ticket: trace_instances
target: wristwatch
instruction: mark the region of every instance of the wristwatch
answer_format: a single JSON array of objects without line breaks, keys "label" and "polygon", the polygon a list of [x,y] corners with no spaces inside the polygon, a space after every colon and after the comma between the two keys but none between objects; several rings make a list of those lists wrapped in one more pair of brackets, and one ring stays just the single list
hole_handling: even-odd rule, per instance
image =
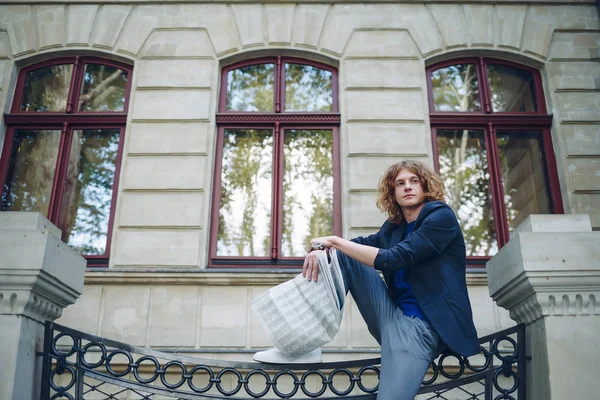
[{"label": "wristwatch", "polygon": [[310,251],[319,250],[325,250],[325,245],[324,247],[323,243],[315,243],[310,246]]}]

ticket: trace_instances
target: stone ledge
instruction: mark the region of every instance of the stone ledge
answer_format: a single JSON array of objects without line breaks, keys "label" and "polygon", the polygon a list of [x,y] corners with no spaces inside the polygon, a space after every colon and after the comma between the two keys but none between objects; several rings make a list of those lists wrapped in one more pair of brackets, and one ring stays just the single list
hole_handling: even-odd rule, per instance
[{"label": "stone ledge", "polygon": [[[294,278],[299,273],[300,269],[281,270],[249,269],[230,269],[210,270],[154,269],[150,268],[138,269],[114,269],[87,269],[85,279],[85,284],[90,285],[130,285],[134,284],[155,285],[199,285],[222,286],[245,286],[249,285],[262,286],[273,286]],[[487,285],[487,275],[483,272],[467,272],[467,285]]]}]

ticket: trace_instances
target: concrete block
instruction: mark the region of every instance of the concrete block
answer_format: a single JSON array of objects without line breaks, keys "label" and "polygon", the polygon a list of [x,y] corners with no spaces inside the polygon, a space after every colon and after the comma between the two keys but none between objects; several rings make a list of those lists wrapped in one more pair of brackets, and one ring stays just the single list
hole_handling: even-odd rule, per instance
[{"label": "concrete block", "polygon": [[105,289],[104,303],[103,308],[104,312],[100,335],[104,337],[134,345],[146,345],[147,318],[149,305],[150,290],[148,287],[132,286],[107,286]]},{"label": "concrete block", "polygon": [[572,201],[572,206],[573,212],[586,214],[590,216],[591,224],[594,229],[598,230],[600,227],[600,194],[594,193],[588,193],[584,194],[579,193],[571,195]]},{"label": "concrete block", "polygon": [[289,44],[291,41],[291,34],[293,22],[295,4],[265,4],[265,12],[267,24],[267,36],[269,44]]},{"label": "concrete block", "polygon": [[216,62],[212,60],[164,60],[141,60],[137,66],[137,87],[195,87],[210,88],[213,80],[213,71],[216,66]]},{"label": "concrete block", "polygon": [[575,124],[577,125],[562,125],[561,130],[565,138],[567,149],[568,156],[600,156],[600,134],[599,136],[600,127],[597,125]]},{"label": "concrete block", "polygon": [[521,47],[523,51],[528,52],[543,58],[547,57],[555,27],[556,26],[534,19],[530,10],[526,19]]},{"label": "concrete block", "polygon": [[123,192],[120,196],[121,201],[120,206],[120,212],[119,225],[134,227],[171,226],[175,227],[180,226],[192,226],[199,227],[202,223],[202,214],[204,195],[203,193],[184,193],[180,192],[170,193],[155,193]]},{"label": "concrete block", "polygon": [[74,305],[67,307],[64,311],[63,315],[55,322],[90,334],[98,334],[102,296],[102,286],[92,285],[85,285],[81,296]]},{"label": "concrete block", "polygon": [[123,5],[102,5],[99,9],[94,29],[91,38],[91,45],[106,48],[113,48],[118,37],[131,11],[131,6]]},{"label": "concrete block", "polygon": [[12,54],[10,47],[9,38],[8,32],[4,31],[0,31],[0,58],[9,58]]},{"label": "concrete block", "polygon": [[124,189],[200,189],[204,188],[204,179],[206,164],[206,158],[202,156],[168,156],[164,157],[154,156],[145,156],[143,157],[129,157],[125,165],[124,172],[122,172],[123,182],[121,187]]},{"label": "concrete block", "polygon": [[62,5],[53,5],[49,6],[40,6],[36,7],[36,30],[37,34],[36,41],[38,49],[41,49],[51,47],[60,47],[63,45],[65,22],[65,17],[64,12],[66,8]]},{"label": "concrete block", "polygon": [[422,61],[410,60],[349,60],[345,62],[346,82],[346,87],[351,88],[420,88],[426,86],[425,68]]},{"label": "concrete block", "polygon": [[570,173],[574,190],[581,191],[597,190],[600,186],[600,159],[594,158],[581,158],[575,159],[568,159],[568,169]]},{"label": "concrete block", "polygon": [[347,120],[423,120],[425,109],[423,92],[419,91],[350,91],[346,92]]},{"label": "concrete block", "polygon": [[529,215],[514,231],[515,234],[525,232],[588,232],[592,231],[589,216],[582,214],[574,214],[554,215],[540,214],[538,215]]},{"label": "concrete block", "polygon": [[494,42],[494,26],[495,14],[493,5],[468,4],[464,4],[463,7],[465,15],[465,19],[469,22],[468,34],[470,43],[475,46],[493,46]]},{"label": "concrete block", "polygon": [[389,31],[367,30],[356,30],[351,36],[348,42],[345,53],[346,57],[382,58],[387,57],[400,57],[415,58],[420,57],[419,51],[409,33],[404,30]]},{"label": "concrete block", "polygon": [[347,123],[348,151],[349,154],[366,154],[371,153],[396,155],[400,156],[404,154],[417,155],[425,155],[430,149],[430,142],[426,139],[429,134],[424,123],[393,123],[379,124]]},{"label": "concrete block", "polygon": [[600,32],[556,32],[553,37],[549,53],[550,60],[577,59],[588,60],[600,57]]},{"label": "concrete block", "polygon": [[[401,160],[397,157],[349,157],[347,160],[348,169],[352,172],[352,178],[349,183],[349,190],[377,190],[378,183],[380,178],[390,165],[391,165]],[[419,160],[427,163],[427,158],[414,158],[415,160]]]},{"label": "concrete block", "polygon": [[585,92],[581,93],[575,92],[567,92],[565,93],[558,93],[556,94],[559,116],[561,121],[596,121],[600,120],[600,92]]},{"label": "concrete block", "polygon": [[170,90],[144,90],[136,91],[135,100],[133,105],[131,114],[133,119],[151,120],[170,119],[177,119],[184,120],[188,119],[201,120],[208,120],[211,113],[211,92],[206,90],[181,90],[174,89]]},{"label": "concrete block", "polygon": [[98,9],[98,5],[83,5],[71,4],[67,7],[66,36],[66,45],[87,45],[90,39],[91,32]]},{"label": "concrete block", "polygon": [[263,6],[260,4],[236,4],[231,6],[233,11],[234,11],[237,27],[241,40],[242,47],[249,47],[255,45],[262,45],[264,42],[264,32],[263,28],[265,24],[263,21]]},{"label": "concrete block", "polygon": [[[9,60],[0,60],[0,91],[8,89],[6,88],[7,84],[3,83],[5,82],[6,73],[9,65]],[[0,94],[0,99],[2,98]]]},{"label": "concrete block", "polygon": [[[249,335],[249,346],[254,348],[257,347],[273,347],[273,344],[269,337],[269,336],[262,326],[260,322],[250,307],[248,311],[250,318],[248,329],[250,330]],[[250,305],[252,300],[260,295],[270,288],[268,287],[251,287],[250,290]]]},{"label": "concrete block", "polygon": [[246,345],[248,302],[248,289],[244,287],[207,287],[202,289],[202,303],[201,320],[200,347],[245,347]]},{"label": "concrete block", "polygon": [[566,62],[562,63],[554,62],[548,64],[548,70],[549,74],[554,81],[555,89],[579,89],[596,90],[600,89],[600,64],[597,62]]},{"label": "concrete block", "polygon": [[198,266],[200,239],[201,234],[200,230],[167,230],[121,229],[114,234],[118,240],[113,241],[114,249],[112,253],[112,259],[115,266],[153,266],[194,267]]},{"label": "concrete block", "polygon": [[428,11],[423,5],[407,4],[396,5],[382,4],[371,4],[367,5],[337,5],[331,9],[322,37],[322,49],[342,55],[345,45],[352,31],[358,29],[407,29],[410,33],[422,54],[428,54],[442,48],[442,44],[438,35],[431,35],[435,30],[433,23]]},{"label": "concrete block", "polygon": [[329,6],[324,4],[298,4],[295,11],[292,36],[293,44],[314,48],[318,46],[319,37]]},{"label": "concrete block", "polygon": [[600,27],[597,10],[595,6],[582,4],[570,6],[549,7],[545,5],[539,5],[533,4],[529,6],[529,12],[531,19],[551,25],[560,30],[595,30]]},{"label": "concrete block", "polygon": [[193,30],[157,30],[152,32],[149,37],[141,52],[141,57],[181,57],[204,56],[214,56],[215,51],[205,29],[195,29]]},{"label": "concrete block", "polygon": [[145,154],[156,153],[160,154],[171,153],[206,153],[207,149],[207,140],[209,124],[201,122],[195,123],[176,122],[172,123],[132,123],[128,125],[129,130],[128,135],[128,153],[133,154],[140,153]]},{"label": "concrete block", "polygon": [[31,7],[27,5],[18,5],[16,6],[3,6],[0,15],[0,26],[5,28],[9,38],[10,46],[13,56],[17,56],[24,53],[35,51],[35,28],[36,22],[32,16]]},{"label": "concrete block", "polygon": [[[228,53],[237,50],[239,45],[238,38],[236,32],[235,23],[227,4],[204,4],[191,6],[190,12],[186,14],[190,24],[206,28],[208,32],[217,55]],[[199,22],[197,16],[201,16]]]},{"label": "concrete block", "polygon": [[349,314],[350,322],[349,326],[351,339],[352,347],[358,349],[362,348],[371,349],[369,348],[380,349],[379,345],[368,330],[367,326],[354,301],[349,295],[347,299],[345,314]]},{"label": "concrete block", "polygon": [[190,286],[171,286],[167,287],[152,287],[150,294],[149,337],[149,346],[172,347],[194,347],[196,336],[196,320],[199,295],[199,288]]},{"label": "concrete block", "polygon": [[441,36],[447,48],[462,46],[467,44],[467,30],[464,23],[463,13],[460,5],[431,4],[430,9],[432,14],[440,31]]},{"label": "concrete block", "polygon": [[498,46],[519,49],[521,43],[523,28],[527,7],[525,6],[502,6],[496,8],[496,43]]},{"label": "concrete block", "polygon": [[371,228],[375,231],[379,229],[387,217],[377,209],[376,205],[377,193],[373,191],[374,192],[363,192],[351,193],[348,195],[349,201],[348,200],[349,209],[345,209],[345,215],[349,215],[350,229],[361,228],[359,229]]},{"label": "concrete block", "polygon": [[[165,46],[167,50],[173,51],[175,47],[192,48],[205,47],[200,43],[185,43],[183,35],[187,31],[201,30],[209,32],[210,42],[210,48],[206,49],[209,54],[192,54],[192,56],[212,56],[216,53],[222,54],[237,50],[238,40],[233,19],[226,4],[205,4],[160,5],[145,5],[136,7],[120,37],[117,49],[132,54],[137,54],[150,35],[165,30],[170,31],[174,37],[170,38],[169,43]],[[155,43],[164,43],[160,40]],[[158,54],[162,57],[167,54]]]}]

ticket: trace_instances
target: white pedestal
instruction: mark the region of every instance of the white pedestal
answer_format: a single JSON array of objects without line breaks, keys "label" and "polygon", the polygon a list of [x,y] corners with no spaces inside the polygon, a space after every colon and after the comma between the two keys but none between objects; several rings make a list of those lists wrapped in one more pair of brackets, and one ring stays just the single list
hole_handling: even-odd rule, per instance
[{"label": "white pedestal", "polygon": [[0,377],[0,400],[38,400],[40,395],[41,372],[42,358],[35,353],[43,351],[44,321],[54,320],[60,317],[64,308],[76,301],[83,289],[86,264],[86,260],[60,240],[60,230],[39,213],[21,212],[0,212],[0,359],[2,370]]},{"label": "white pedestal", "polygon": [[531,215],[519,226],[509,242],[487,264],[488,283],[491,296],[498,305],[510,311],[511,318],[518,322],[527,324],[527,352],[532,358],[527,365],[527,400],[543,400],[588,399],[597,398],[600,387],[597,370],[600,348],[597,344],[600,330],[600,305],[595,304],[600,297],[600,232],[592,232],[588,215]]}]

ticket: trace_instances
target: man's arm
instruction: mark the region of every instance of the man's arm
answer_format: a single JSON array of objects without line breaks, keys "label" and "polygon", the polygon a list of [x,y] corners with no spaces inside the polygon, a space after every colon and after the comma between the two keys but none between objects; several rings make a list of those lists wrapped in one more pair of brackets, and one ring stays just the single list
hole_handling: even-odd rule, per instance
[{"label": "man's arm", "polygon": [[443,207],[432,211],[423,221],[419,228],[409,234],[406,238],[391,249],[380,249],[377,254],[373,263],[374,268],[381,271],[388,270],[397,270],[404,267],[409,268],[414,266],[426,259],[441,254],[454,239],[458,233],[459,227],[453,211],[448,207]]}]

